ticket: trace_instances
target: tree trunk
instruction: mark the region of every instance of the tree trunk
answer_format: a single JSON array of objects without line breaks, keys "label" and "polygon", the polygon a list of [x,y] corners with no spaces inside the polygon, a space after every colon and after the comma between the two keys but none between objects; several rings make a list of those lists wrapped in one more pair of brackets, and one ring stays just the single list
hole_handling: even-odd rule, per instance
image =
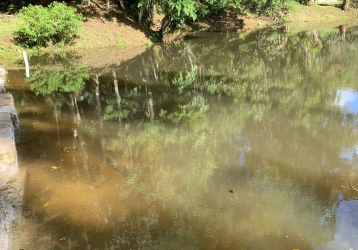
[{"label": "tree trunk", "polygon": [[160,40],[162,40],[165,30],[166,30],[170,23],[170,17],[169,15],[165,15],[161,22],[161,27],[159,31],[159,36]]},{"label": "tree trunk", "polygon": [[349,7],[349,0],[343,0],[342,9],[343,11],[347,11]]}]

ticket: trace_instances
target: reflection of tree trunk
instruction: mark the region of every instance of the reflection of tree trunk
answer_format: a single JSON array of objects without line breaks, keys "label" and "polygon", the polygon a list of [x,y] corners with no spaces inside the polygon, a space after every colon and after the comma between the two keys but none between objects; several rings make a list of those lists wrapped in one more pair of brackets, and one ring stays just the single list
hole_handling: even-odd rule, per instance
[{"label": "reflection of tree trunk", "polygon": [[305,55],[304,53],[305,64],[305,68],[308,69],[310,65],[310,51],[309,46],[308,44],[304,44],[303,47],[304,51]]},{"label": "reflection of tree trunk", "polygon": [[340,25],[339,28],[340,35],[342,40],[346,39],[345,38],[346,32],[346,26],[344,25]]},{"label": "reflection of tree trunk", "polygon": [[152,121],[154,120],[154,114],[153,101],[152,94],[153,93],[149,92],[149,98],[146,105],[147,111],[145,112],[147,117]]},{"label": "reflection of tree trunk", "polygon": [[150,64],[152,67],[154,77],[157,82],[158,78],[154,62],[153,61],[152,57],[150,57],[149,60],[150,60]]},{"label": "reflection of tree trunk", "polygon": [[59,128],[58,115],[57,107],[55,103],[54,106],[54,112],[56,123],[56,128],[58,140],[59,154],[59,165],[61,168],[62,173],[63,171],[63,166],[62,168],[63,164],[62,166],[63,161],[61,149],[61,140]]},{"label": "reflection of tree trunk", "polygon": [[264,50],[261,48],[265,45],[262,45],[262,40],[261,42],[262,35],[261,30],[259,33],[258,31],[256,38],[258,57],[262,59],[264,64],[264,75],[265,83],[268,83],[267,72],[267,70],[266,65],[271,63],[266,61],[266,54]]},{"label": "reflection of tree trunk", "polygon": [[158,73],[156,74],[159,79],[159,72],[160,74],[159,70],[159,66],[156,58],[155,53],[154,54],[153,52],[151,57],[153,62],[153,65],[155,69],[154,70]]},{"label": "reflection of tree trunk", "polygon": [[229,64],[227,68],[228,68],[228,73],[229,73],[233,72],[234,68],[234,63],[235,57],[234,52],[233,54],[230,50],[229,54],[230,60],[229,59]]},{"label": "reflection of tree trunk", "polygon": [[[89,156],[85,141],[82,139],[81,132],[80,134],[77,128],[74,130],[73,147],[79,148],[80,149],[82,161],[83,163],[83,169],[84,169],[83,173],[88,177],[89,181],[91,181],[91,177],[89,167],[88,160]],[[77,175],[78,177],[81,176],[81,172],[83,172],[79,169],[77,169]],[[74,163],[75,167],[77,164],[75,165],[75,161]]]},{"label": "reflection of tree trunk", "polygon": [[69,101],[66,101],[68,105],[70,108],[73,120],[73,124],[77,126],[79,122],[80,118],[80,113],[79,115],[76,99],[71,91],[71,93],[70,93],[69,94]]},{"label": "reflection of tree trunk", "polygon": [[193,59],[196,60],[196,57],[188,44],[184,42],[184,44],[185,50],[188,56],[189,61],[190,61],[191,67],[192,69],[194,65],[193,64]]},{"label": "reflection of tree trunk", "polygon": [[143,66],[145,79],[146,77],[148,80],[149,76],[149,72],[148,69],[147,64],[144,60],[144,58],[142,55],[141,58],[142,64]]},{"label": "reflection of tree trunk", "polygon": [[97,73],[93,79],[96,84],[95,92],[96,106],[97,111],[99,116],[100,116],[101,112],[100,94],[99,89],[99,81]]},{"label": "reflection of tree trunk", "polygon": [[116,75],[116,73],[114,69],[112,69],[112,74],[114,81],[114,88],[116,96],[118,107],[119,109],[121,106],[121,96],[119,95],[118,82]]},{"label": "reflection of tree trunk", "polygon": [[[98,74],[96,74],[94,80],[96,84],[95,92],[96,106],[98,115],[98,119],[99,127],[97,130],[98,131],[104,131],[103,126],[103,122],[101,114],[101,105],[100,98],[99,79]],[[104,136],[99,135],[100,141],[100,145],[101,151],[100,151],[102,158],[102,163],[99,167],[99,172],[97,181],[101,182],[102,181],[105,179],[103,168],[105,164],[105,156],[103,148],[104,148],[104,140],[103,142]]]},{"label": "reflection of tree trunk", "polygon": [[319,38],[317,30],[314,30],[313,33],[313,38],[314,46],[317,47],[321,47],[322,43],[320,39]]},{"label": "reflection of tree trunk", "polygon": [[342,9],[343,11],[347,11],[349,7],[349,0],[343,0]]}]

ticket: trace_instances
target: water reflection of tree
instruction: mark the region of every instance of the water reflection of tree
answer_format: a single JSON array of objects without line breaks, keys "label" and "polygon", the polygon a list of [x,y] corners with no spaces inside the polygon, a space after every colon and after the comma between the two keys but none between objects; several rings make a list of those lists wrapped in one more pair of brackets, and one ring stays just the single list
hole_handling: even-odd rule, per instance
[{"label": "water reflection of tree", "polygon": [[[95,110],[102,110],[92,123],[86,123],[78,132],[86,145],[101,145],[102,163],[116,169],[127,177],[116,198],[130,207],[130,212],[117,219],[122,226],[115,232],[110,249],[133,248],[172,249],[273,249],[295,249],[313,249],[313,245],[323,245],[332,239],[335,231],[334,217],[327,223],[323,223],[318,215],[322,215],[337,203],[337,193],[343,193],[349,198],[348,190],[340,187],[352,179],[351,166],[340,161],[339,153],[344,145],[355,144],[358,134],[355,128],[356,116],[350,120],[329,105],[335,101],[337,88],[354,86],[355,75],[350,64],[356,60],[351,43],[337,44],[337,32],[302,32],[291,36],[286,33],[270,33],[264,31],[244,40],[227,36],[221,41],[217,38],[210,41],[210,45],[189,41],[185,44],[177,44],[155,49],[110,72],[96,77],[96,84],[90,81],[72,97],[80,110],[89,105]],[[345,41],[353,41],[355,37],[347,31]],[[102,120],[126,121],[122,124],[107,122]],[[135,69],[135,74],[128,74],[126,68]],[[340,77],[335,77],[338,66],[341,72]],[[235,193],[229,194],[228,189],[233,189]],[[84,161],[89,165],[89,160],[84,156]],[[117,135],[113,136],[114,125]]]},{"label": "water reflection of tree", "polygon": [[[58,57],[45,57],[49,60],[44,64],[40,62],[36,65],[33,71],[29,80],[31,90],[38,94],[44,95],[49,94],[56,92],[66,92],[66,93],[78,90],[83,87],[85,82],[88,78],[89,68],[80,63],[73,58],[73,56],[69,57],[65,56],[57,58]],[[35,57],[33,61],[36,61]]]},{"label": "water reflection of tree", "polygon": [[[166,81],[178,87],[180,93],[187,97],[178,101],[180,110],[184,113],[169,113],[162,116],[176,122],[180,116],[190,121],[190,116],[186,116],[183,107],[188,104],[201,93],[209,107],[215,107],[207,94],[230,97],[240,107],[231,104],[223,110],[208,110],[203,113],[216,119],[200,118],[202,126],[189,135],[184,130],[179,133],[182,137],[173,134],[169,137],[180,145],[169,147],[164,141],[156,142],[156,132],[150,136],[151,129],[158,129],[156,124],[149,125],[137,136],[121,134],[122,143],[112,141],[111,149],[118,143],[129,151],[141,153],[140,159],[125,151],[125,158],[130,155],[135,167],[129,171],[127,180],[129,191],[142,196],[150,204],[155,204],[156,212],[154,216],[143,212],[144,208],[138,208],[138,213],[142,212],[144,217],[129,217],[133,220],[143,222],[149,220],[148,229],[135,236],[146,238],[153,228],[161,229],[161,217],[170,218],[172,230],[166,231],[162,229],[163,236],[154,243],[155,237],[151,236],[150,244],[178,244],[185,241],[200,249],[200,244],[192,240],[197,237],[203,242],[210,242],[211,248],[230,249],[237,246],[265,249],[265,242],[274,241],[277,250],[294,247],[312,249],[313,244],[323,245],[333,237],[335,229],[334,218],[328,224],[322,225],[317,214],[324,214],[325,210],[337,203],[336,195],[340,192],[348,194],[348,190],[339,189],[343,182],[346,186],[346,178],[352,178],[349,172],[351,168],[340,161],[341,146],[352,141],[354,122],[347,122],[342,129],[343,116],[339,111],[327,107],[327,103],[334,101],[336,88],[343,85],[336,77],[330,77],[321,73],[324,66],[334,70],[335,53],[326,53],[334,50],[337,43],[329,43],[329,39],[336,40],[335,32],[320,33],[313,31],[286,38],[274,38],[268,34],[262,47],[266,50],[246,58],[244,54],[227,56],[223,55],[223,60],[218,60],[221,64],[211,68],[205,49],[201,50],[199,43],[192,45],[193,53],[207,63],[204,81],[197,77],[195,67],[186,74],[179,74],[173,79],[173,75],[170,71],[159,74],[162,78],[155,77],[155,81]],[[232,141],[233,151],[216,153],[220,143],[229,143],[218,136],[230,131],[233,137],[239,129],[250,138],[256,138],[249,133],[252,126],[262,126],[262,134],[259,139],[246,142],[255,150],[245,154],[246,163],[245,176],[236,180],[238,187],[247,183],[247,191],[253,193],[252,200],[246,199],[240,206],[253,210],[236,218],[235,202],[220,206],[220,211],[224,216],[214,213],[218,220],[212,218],[213,209],[209,211],[204,208],[210,204],[208,195],[200,192],[206,189],[214,173],[218,172],[225,179],[229,179],[236,170],[231,166],[223,169],[222,165],[235,154],[237,145]],[[192,146],[187,150],[180,149],[177,153],[193,160],[193,165],[181,173],[175,168],[180,168],[180,160],[165,150],[179,147],[183,144]],[[277,110],[287,114],[287,124],[277,128],[278,117],[274,117]],[[345,87],[352,86],[354,76],[344,66]],[[179,165],[170,170],[164,159],[169,155]],[[357,56],[350,53],[343,53],[344,58],[339,60],[348,64]],[[226,76],[220,69],[234,64],[237,68]],[[249,230],[251,235],[255,240],[237,237],[242,231]],[[177,190],[168,183],[182,182],[182,190]],[[295,239],[291,241],[289,235],[287,241],[278,240],[285,237],[282,232],[292,235]],[[162,178],[150,180],[146,179],[148,173]],[[226,225],[232,225],[231,221],[237,222],[242,226],[232,226],[229,231]],[[321,141],[322,136],[333,143],[329,146]],[[299,50],[291,51],[303,43],[303,55]],[[297,64],[297,59],[303,56],[305,65]],[[144,190],[159,190],[149,196]],[[187,223],[187,221],[197,221],[197,227]],[[120,232],[119,240],[129,236]],[[304,240],[299,237],[300,232],[305,232]],[[156,61],[168,63],[163,57]],[[271,220],[272,217],[279,218],[274,224]],[[226,47],[215,54],[225,53]],[[205,153],[200,151],[200,145],[206,145],[205,149],[201,148]],[[265,231],[265,224],[272,224]],[[126,242],[135,246],[138,242]],[[285,65],[284,70],[276,65]],[[238,49],[246,49],[245,44]],[[190,123],[198,123],[195,118]],[[228,200],[224,200],[219,204],[225,204]],[[240,244],[231,239],[239,239]],[[289,223],[296,223],[293,228]],[[232,62],[239,57],[240,61]],[[189,58],[189,66],[193,62]],[[276,199],[268,199],[273,195]],[[182,248],[190,246],[183,244]],[[251,97],[247,99],[248,92]]]}]

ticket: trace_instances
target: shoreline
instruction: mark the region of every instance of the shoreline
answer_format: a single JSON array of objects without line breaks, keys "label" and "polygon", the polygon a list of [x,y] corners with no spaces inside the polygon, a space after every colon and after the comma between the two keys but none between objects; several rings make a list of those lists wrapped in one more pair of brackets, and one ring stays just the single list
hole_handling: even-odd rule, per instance
[{"label": "shoreline", "polygon": [[[160,25],[161,16],[157,14],[154,19],[154,23],[151,28],[150,32],[145,32],[145,28],[119,10],[113,10],[111,18],[105,18],[104,13],[98,12],[99,16],[95,18],[89,17],[85,17],[81,33],[74,45],[53,45],[39,50],[35,49],[27,49],[19,47],[12,42],[14,33],[19,25],[19,21],[16,15],[0,14],[0,29],[4,31],[0,36],[0,63],[7,67],[7,69],[22,68],[22,58],[21,54],[22,50],[26,50],[29,56],[33,55],[70,53],[77,52],[84,55],[92,54],[96,50],[104,50],[111,49],[111,54],[116,54],[119,61],[127,60],[143,52],[146,48],[151,46],[156,43],[151,40],[151,34],[157,30]],[[199,31],[203,31],[212,32],[216,31],[227,32],[235,32],[239,34],[243,34],[253,32],[263,28],[282,26],[287,26],[291,28],[306,29],[312,29],[321,25],[327,27],[327,23],[335,23],[339,25],[346,23],[350,24],[358,22],[358,9],[351,9],[345,12],[334,6],[315,5],[311,6],[304,6],[297,3],[287,15],[283,16],[278,20],[273,17],[260,16],[249,13],[243,13],[239,15],[225,16],[220,17],[216,20],[207,20],[202,22],[198,22],[195,27],[188,27],[183,29],[179,32],[165,35],[163,40],[168,43],[173,42],[180,41],[185,35]],[[106,62],[97,58],[95,66],[105,66]],[[243,25],[238,28],[239,24]]]}]

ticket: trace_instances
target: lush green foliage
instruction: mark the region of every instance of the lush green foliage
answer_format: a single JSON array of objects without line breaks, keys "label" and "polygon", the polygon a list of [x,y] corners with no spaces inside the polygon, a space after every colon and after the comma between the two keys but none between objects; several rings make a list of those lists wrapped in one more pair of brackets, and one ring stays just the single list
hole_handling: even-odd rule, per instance
[{"label": "lush green foliage", "polygon": [[68,44],[72,43],[76,35],[78,35],[82,19],[81,15],[77,14],[75,8],[69,7],[64,3],[54,2],[46,8],[39,5],[25,7],[20,10],[19,16],[22,21],[22,25],[19,27],[18,34],[18,42],[29,47],[40,46],[45,46],[51,43],[58,43],[63,42],[64,44]]}]

